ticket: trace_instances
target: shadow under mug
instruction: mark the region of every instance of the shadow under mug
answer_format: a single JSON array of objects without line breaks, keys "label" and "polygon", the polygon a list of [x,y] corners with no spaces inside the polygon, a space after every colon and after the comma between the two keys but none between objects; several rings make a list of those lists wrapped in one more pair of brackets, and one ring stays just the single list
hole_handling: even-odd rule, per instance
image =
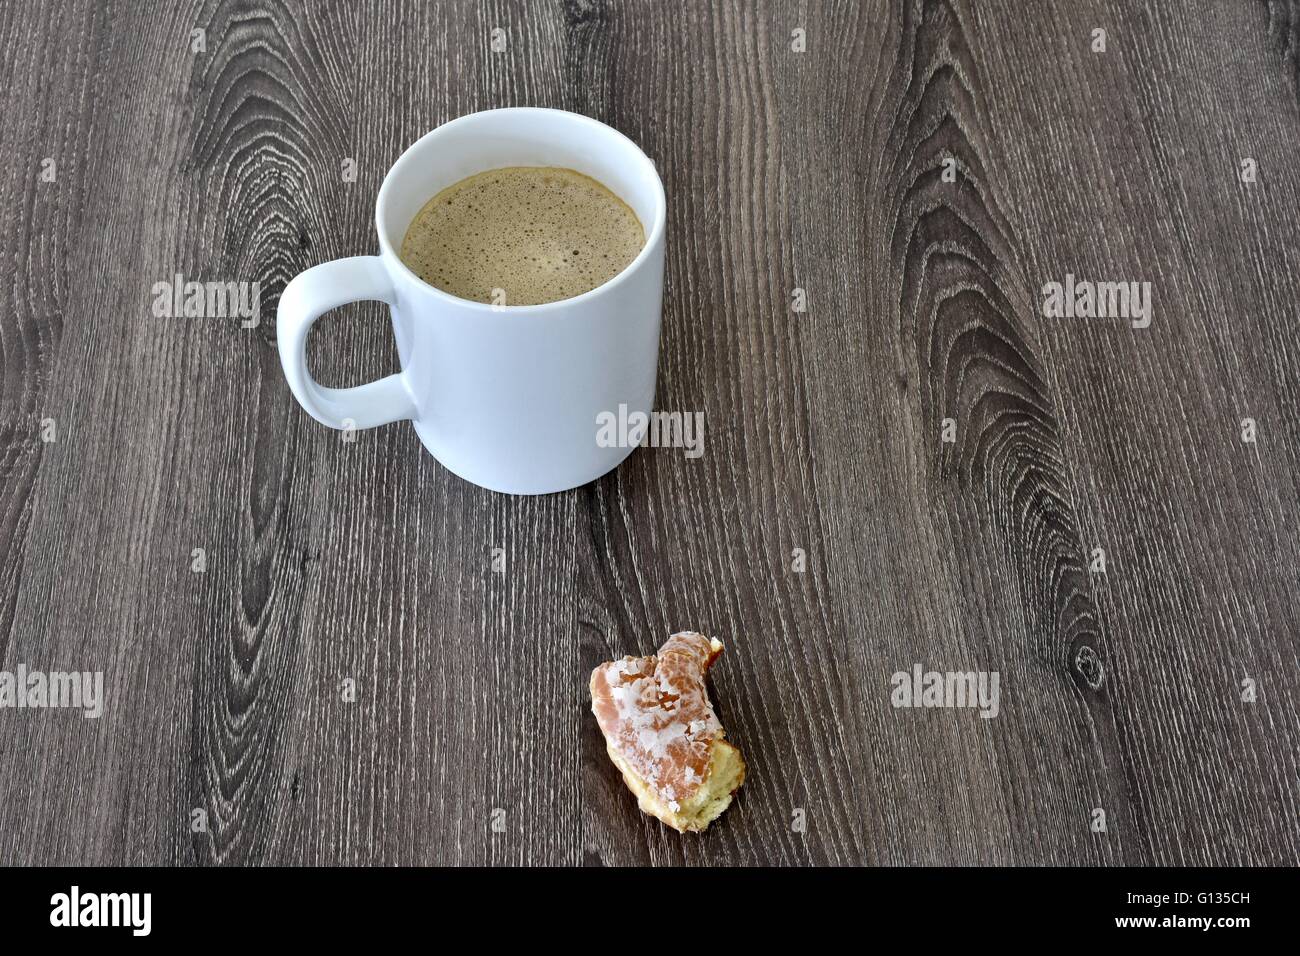
[{"label": "shadow under mug", "polygon": [[[653,405],[662,301],[666,207],[662,184],[651,160],[625,135],[589,117],[551,109],[511,108],[469,114],[434,129],[408,148],[390,169],[379,191],[375,217],[381,254],[336,260],[310,268],[290,281],[278,303],[277,334],[281,360],[292,394],[313,418],[333,428],[366,428],[409,418],[426,449],[456,476],[491,490],[515,494],[549,494],[582,485],[614,469],[634,448],[598,442],[601,414],[649,413]],[[632,263],[603,285],[571,299],[531,306],[496,306],[459,299],[424,282],[402,263],[397,254],[411,220],[435,193],[475,173],[507,166],[553,166],[570,168],[601,182],[634,210],[646,230],[647,242]],[[312,324],[328,310],[361,299],[388,303],[402,371],[359,387],[338,389],[318,385],[306,369],[306,340]]]}]

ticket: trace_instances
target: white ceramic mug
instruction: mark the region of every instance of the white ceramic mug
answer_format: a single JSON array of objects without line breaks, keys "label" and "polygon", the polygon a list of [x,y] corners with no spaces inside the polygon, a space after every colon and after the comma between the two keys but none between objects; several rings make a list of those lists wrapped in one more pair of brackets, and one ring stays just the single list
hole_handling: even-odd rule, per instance
[{"label": "white ceramic mug", "polygon": [[[450,471],[486,489],[515,494],[551,493],[582,485],[614,469],[635,447],[602,447],[597,440],[600,413],[649,413],[653,406],[662,300],[666,204],[662,184],[651,160],[626,136],[589,117],[550,109],[510,108],[469,114],[436,128],[406,150],[389,171],[379,191],[375,216],[381,254],[336,260],[310,268],[290,281],[278,303],[277,334],[283,369],[294,396],[315,419],[334,428],[366,428],[410,418],[424,446]],[[531,306],[495,306],[459,299],[424,282],[402,263],[397,253],[412,218],[437,192],[474,173],[507,166],[555,166],[573,169],[601,182],[633,208],[646,230],[647,243],[630,265],[603,285],[571,299]],[[325,388],[313,380],[306,367],[306,340],[312,324],[326,311],[356,300],[379,300],[389,304],[402,372],[356,388]]]}]

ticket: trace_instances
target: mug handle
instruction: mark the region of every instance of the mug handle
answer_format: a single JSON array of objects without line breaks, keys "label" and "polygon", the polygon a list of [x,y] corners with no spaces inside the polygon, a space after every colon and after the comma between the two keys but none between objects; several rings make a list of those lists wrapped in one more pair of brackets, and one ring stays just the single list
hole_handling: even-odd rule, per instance
[{"label": "mug handle", "polygon": [[339,389],[320,386],[307,371],[306,342],[311,326],[325,312],[350,302],[365,300],[378,300],[393,306],[396,298],[391,281],[379,256],[358,256],[326,262],[308,269],[297,276],[287,285],[279,301],[277,316],[277,339],[283,369],[293,395],[306,411],[319,422],[336,429],[367,428],[414,417],[417,410],[403,372],[356,387]]}]

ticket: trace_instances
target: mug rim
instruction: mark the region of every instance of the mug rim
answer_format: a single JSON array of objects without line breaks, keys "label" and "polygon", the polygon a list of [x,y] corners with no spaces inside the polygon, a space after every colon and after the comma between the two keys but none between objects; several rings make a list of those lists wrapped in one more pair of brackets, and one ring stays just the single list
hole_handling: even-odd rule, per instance
[{"label": "mug rim", "polygon": [[[636,143],[620,131],[591,117],[565,110],[536,107],[506,107],[468,113],[443,123],[424,134],[403,151],[388,170],[377,194],[375,209],[375,222],[382,258],[408,279],[436,297],[456,306],[485,311],[495,315],[547,311],[592,299],[613,289],[641,267],[661,240],[666,227],[666,198],[661,178],[654,163]],[[427,140],[460,123],[491,114],[503,113],[553,114],[579,121],[626,142],[644,162],[653,175],[655,208],[654,219],[641,249],[630,263],[603,283],[576,296],[544,303],[525,305],[495,305],[461,298],[436,287],[421,278],[403,262],[388,240],[384,217],[384,206],[393,178],[410,159],[411,154]]]}]

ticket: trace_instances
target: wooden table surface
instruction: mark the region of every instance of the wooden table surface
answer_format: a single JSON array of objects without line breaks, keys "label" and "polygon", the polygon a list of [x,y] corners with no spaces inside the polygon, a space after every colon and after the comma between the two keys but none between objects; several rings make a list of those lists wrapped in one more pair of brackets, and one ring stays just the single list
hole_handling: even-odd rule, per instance
[{"label": "wooden table surface", "polygon": [[[41,0],[1,6],[0,179],[0,669],[103,671],[105,712],[0,708],[0,863],[179,864],[1217,864],[1295,864],[1300,857],[1300,451],[1300,94],[1300,3],[953,0],[878,2],[115,3]],[[606,478],[569,493],[524,499],[483,492],[442,470],[405,423],[359,433],[353,443],[312,421],[290,397],[275,348],[275,303],[289,278],[322,260],[377,251],[372,202],[389,164],[421,134],[456,115],[515,104],[584,112],[626,132],[658,163],[670,202],[658,408],[706,413],[705,454],[644,447]],[[731,810],[703,836],[678,835],[639,813],[605,754],[586,696],[591,667],[696,628],[727,642],[711,691],[751,773]],[[384,308],[368,303],[328,316],[311,343],[312,368],[326,384],[357,384],[398,367]],[[892,675],[913,669],[999,673],[1000,712],[893,707]],[[177,277],[260,283],[260,321],[155,316],[154,285]],[[1045,285],[1068,280],[1150,282],[1151,321],[1044,317]]]}]

